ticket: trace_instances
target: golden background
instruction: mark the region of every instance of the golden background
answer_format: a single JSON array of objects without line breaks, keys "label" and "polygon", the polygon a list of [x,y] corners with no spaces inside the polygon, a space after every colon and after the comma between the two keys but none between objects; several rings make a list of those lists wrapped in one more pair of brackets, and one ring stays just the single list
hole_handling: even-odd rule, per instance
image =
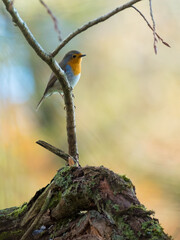
[{"label": "golden background", "polygon": [[[144,21],[133,9],[128,9],[114,16],[107,21],[92,28],[73,39],[55,58],[60,61],[66,52],[73,49],[78,50],[88,55],[83,59],[81,78],[74,91],[76,111],[77,134],[81,165],[103,165],[122,175],[127,175],[134,183],[139,200],[149,209],[155,210],[157,217],[167,233],[173,235],[175,239],[180,239],[180,173],[180,30],[180,6],[177,0],[157,0],[152,2],[157,31],[166,42],[170,43],[171,49],[157,42],[158,55],[154,55],[153,44],[153,34]],[[0,9],[0,110],[0,209],[22,204],[30,199],[38,189],[46,185],[52,178],[60,167],[64,166],[64,161],[34,143],[38,140],[44,140],[61,149],[67,151],[64,104],[59,95],[55,95],[45,100],[38,112],[34,110],[44,91],[51,72],[47,65],[40,60],[28,45],[17,27],[13,25],[1,2]],[[127,1],[82,0],[46,0],[46,2],[57,18],[63,39],[69,33],[85,23],[109,11]],[[58,44],[58,39],[51,19],[42,5],[36,0],[27,1],[15,0],[14,4],[38,41],[49,52],[55,49]],[[142,1],[136,5],[144,14],[151,23],[148,1]]]}]

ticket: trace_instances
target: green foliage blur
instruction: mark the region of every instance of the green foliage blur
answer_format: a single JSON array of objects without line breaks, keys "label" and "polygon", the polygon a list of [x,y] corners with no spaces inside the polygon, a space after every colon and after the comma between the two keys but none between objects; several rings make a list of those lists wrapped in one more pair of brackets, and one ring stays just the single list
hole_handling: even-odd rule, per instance
[{"label": "green foliage blur", "polygon": [[[180,7],[177,0],[160,0],[152,2],[157,31],[162,38],[170,44],[170,49],[158,42],[158,56],[153,53],[153,34],[141,17],[132,9],[125,10],[107,21],[92,28],[73,39],[55,58],[60,61],[68,50],[78,50],[87,55],[83,60],[81,78],[74,91],[75,97],[77,134],[81,165],[103,165],[120,174],[127,175],[134,183],[139,200],[148,208],[155,210],[157,217],[166,231],[176,239],[180,238],[179,224],[180,220],[180,174],[180,63]],[[59,95],[54,95],[45,100],[38,112],[35,111],[36,106],[43,93],[51,73],[49,67],[38,58],[35,53],[27,43],[17,27],[15,28],[1,1],[0,8],[0,124],[0,209],[22,204],[30,199],[38,189],[46,185],[52,178],[60,167],[64,166],[65,162],[34,143],[38,140],[44,140],[67,152],[67,146],[64,104]],[[78,27],[91,20],[107,12],[126,1],[93,0],[75,0],[71,1],[63,0],[45,0],[47,4],[57,18],[63,38]],[[25,1],[15,0],[14,4],[36,38],[46,51],[51,52],[56,48],[59,42],[52,20],[38,0]],[[148,1],[142,1],[136,5],[151,22]]]}]

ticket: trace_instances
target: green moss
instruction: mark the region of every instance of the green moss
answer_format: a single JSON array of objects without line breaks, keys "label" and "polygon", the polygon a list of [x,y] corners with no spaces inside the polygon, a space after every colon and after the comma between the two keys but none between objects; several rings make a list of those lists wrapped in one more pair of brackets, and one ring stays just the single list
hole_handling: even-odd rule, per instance
[{"label": "green moss", "polygon": [[111,237],[112,240],[124,240],[124,237],[116,233],[113,233]]},{"label": "green moss", "polygon": [[124,175],[120,175],[121,178],[126,182],[131,183],[130,179],[126,177],[128,176]]},{"label": "green moss", "polygon": [[146,238],[150,238],[152,240],[162,240],[166,239],[168,240],[172,239],[171,237],[166,235],[163,231],[163,229],[160,225],[157,219],[152,219],[152,220],[142,223],[141,230],[138,234],[138,235],[141,239],[142,237]]},{"label": "green moss", "polygon": [[88,184],[84,184],[83,188],[84,186],[84,190],[82,191],[84,191],[90,196],[91,196],[96,193],[93,191],[96,191],[96,187],[95,187],[97,183],[91,179],[91,180],[88,181]]},{"label": "green moss", "polygon": [[27,208],[27,203],[24,203],[23,205],[17,208],[12,212],[9,214],[7,215],[10,217],[17,217],[25,212]]},{"label": "green moss", "polygon": [[114,204],[112,205],[114,209],[118,212],[120,211],[120,208],[118,204]]},{"label": "green moss", "polygon": [[48,207],[51,209],[57,206],[57,205],[61,199],[62,194],[60,191],[56,193],[51,199],[50,203]]},{"label": "green moss", "polygon": [[129,216],[130,215],[141,216],[141,217],[146,216],[150,216],[154,214],[154,211],[148,210],[145,208],[145,206],[141,204],[142,205],[133,205],[129,208],[126,210]]},{"label": "green moss", "polygon": [[140,238],[137,238],[135,234],[134,233],[134,232],[129,225],[130,224],[127,224],[123,217],[119,217],[118,220],[117,224],[122,233],[123,239],[124,240],[137,240]]},{"label": "green moss", "polygon": [[120,175],[120,177],[124,180],[125,184],[126,187],[130,188],[134,188],[134,187],[130,179],[125,176],[127,175]]},{"label": "green moss", "polygon": [[70,166],[72,167],[67,166],[63,168],[59,171],[58,172],[54,178],[55,184],[58,186],[64,188],[62,189],[66,189],[72,182],[72,176],[71,171],[73,168],[77,168],[73,166]]},{"label": "green moss", "polygon": [[81,227],[80,226],[84,220],[85,220],[87,216],[85,215],[81,217],[77,224],[77,227]]},{"label": "green moss", "polygon": [[[50,236],[49,239],[54,239],[56,236],[57,231],[64,229],[69,226],[69,222],[70,223],[77,218],[75,217],[77,216],[72,216],[72,218],[70,217],[62,219],[56,222],[56,223],[53,228],[53,231]],[[65,233],[66,234],[65,232],[63,235],[63,237]]]},{"label": "green moss", "polygon": [[[119,176],[115,176],[115,180],[111,186],[112,189],[115,196],[116,195],[121,193],[125,190],[127,190],[127,188],[133,191],[134,193],[134,186],[131,181],[132,180],[128,179],[125,175],[117,175]],[[109,182],[113,181],[112,180],[111,178]]]},{"label": "green moss", "polygon": [[8,238],[10,234],[8,233],[10,232],[2,232],[0,235],[0,240],[4,240]]},{"label": "green moss", "polygon": [[[138,240],[144,237],[150,238],[152,240],[157,240],[166,239],[165,236],[166,236],[163,232],[163,230],[159,223],[154,221],[155,220],[150,220],[142,225],[141,231],[137,234],[135,234],[133,230],[130,226],[126,219],[127,219],[127,216],[138,216],[143,217],[145,216],[150,217],[150,215],[154,213],[152,211],[148,211],[144,206],[145,205],[133,205],[129,208],[127,210],[123,211],[123,215],[119,216],[119,205],[113,205],[113,207],[116,211],[116,213],[113,213],[113,219],[115,220],[115,224],[117,225],[121,232],[121,236],[117,235],[114,236],[114,239],[133,240]],[[151,225],[153,221],[153,228]],[[159,237],[163,236],[162,237],[162,238]]]},{"label": "green moss", "polygon": [[0,240],[10,240],[16,238],[16,240],[19,235],[19,240],[22,234],[22,230],[15,230],[17,231],[12,231],[4,232],[0,233]]},{"label": "green moss", "polygon": [[9,215],[14,211],[18,209],[18,207],[11,207],[13,208],[8,208],[1,210],[0,211],[0,219],[1,219],[7,216],[8,215]]}]

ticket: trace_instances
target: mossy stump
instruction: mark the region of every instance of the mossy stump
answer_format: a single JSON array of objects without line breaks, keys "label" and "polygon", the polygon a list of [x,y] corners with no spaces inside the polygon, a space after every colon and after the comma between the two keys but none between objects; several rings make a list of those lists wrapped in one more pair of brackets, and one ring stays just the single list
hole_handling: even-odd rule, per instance
[{"label": "mossy stump", "polygon": [[38,191],[29,203],[25,203],[20,207],[11,208],[0,211],[0,240],[39,239],[48,240],[52,239],[57,240],[140,240],[150,239],[155,240],[167,240],[172,239],[163,230],[157,219],[153,218],[153,212],[147,210],[138,200],[135,193],[135,187],[127,177],[118,175],[103,167],[86,167],[82,168],[72,167],[64,167],[58,171],[56,175],[46,187]]}]

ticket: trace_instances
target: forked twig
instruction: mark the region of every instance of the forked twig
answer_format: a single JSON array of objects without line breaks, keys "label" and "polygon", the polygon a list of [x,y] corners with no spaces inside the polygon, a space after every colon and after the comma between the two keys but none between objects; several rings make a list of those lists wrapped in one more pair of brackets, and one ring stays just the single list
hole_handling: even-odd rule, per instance
[{"label": "forked twig", "polygon": [[53,13],[47,5],[48,4],[45,4],[43,0],[40,0],[40,2],[46,9],[48,13],[52,19],[54,24],[54,28],[58,35],[58,38],[60,42],[62,41],[61,32],[58,26],[58,22],[57,19]]},{"label": "forked twig", "polygon": [[[23,34],[29,44],[34,50],[41,59],[46,62],[55,74],[58,79],[61,83],[65,98],[66,112],[66,122],[68,142],[69,151],[69,155],[47,143],[43,141],[38,141],[37,143],[52,152],[59,156],[69,163],[73,158],[78,165],[78,151],[76,135],[76,129],[74,108],[74,104],[72,99],[72,95],[70,89],[70,85],[64,72],[60,67],[58,63],[53,59],[63,47],[71,40],[76,36],[86,30],[95,25],[108,19],[121,11],[133,6],[136,3],[143,0],[132,0],[120,6],[108,13],[85,24],[67,36],[51,54],[48,54],[37,41],[34,36],[29,29],[27,25],[22,19],[17,11],[13,5],[13,1],[9,0],[2,0],[5,5],[7,10],[11,15],[13,20],[19,28]],[[150,25],[142,14],[141,14],[150,27],[153,31],[154,35],[154,45],[156,51],[156,35],[166,46],[170,47],[169,44],[165,43],[159,35],[155,31],[155,21],[152,28]],[[40,1],[45,7],[55,23],[57,23],[56,19],[45,3],[41,0]],[[150,10],[152,15],[152,6],[150,6]],[[133,8],[137,10],[134,6]]]},{"label": "forked twig", "polygon": [[[153,28],[145,17],[140,10],[139,11],[136,7],[132,6],[131,7],[137,11],[145,21],[150,29],[153,31]],[[165,46],[170,47],[170,45],[161,38],[157,32],[155,32],[155,33],[157,37]]]},{"label": "forked twig", "polygon": [[134,4],[143,0],[132,0],[126,3],[104,15],[89,22],[80,27],[73,32],[68,35],[60,44],[51,54],[52,57],[55,57],[62,48],[71,40],[76,36],[85,31],[91,27],[108,19],[114,15],[130,7]]}]

